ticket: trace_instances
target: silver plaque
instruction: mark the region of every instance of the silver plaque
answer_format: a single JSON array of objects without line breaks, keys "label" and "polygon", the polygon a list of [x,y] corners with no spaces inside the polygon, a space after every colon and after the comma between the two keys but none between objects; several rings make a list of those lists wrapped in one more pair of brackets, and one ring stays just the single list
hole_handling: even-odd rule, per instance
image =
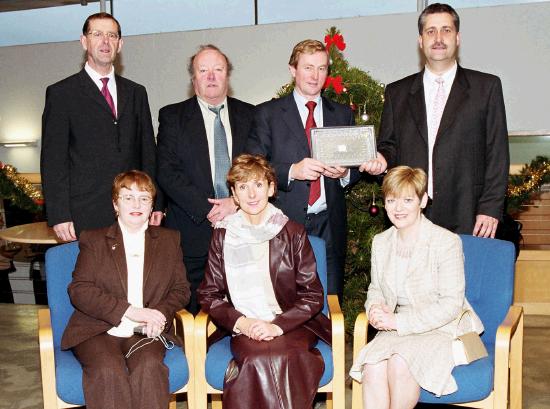
[{"label": "silver plaque", "polygon": [[351,167],[358,166],[364,162],[376,158],[376,143],[374,130],[374,126],[370,125],[364,126],[352,126],[334,127],[312,128],[311,133],[312,157],[330,166],[342,166]]}]

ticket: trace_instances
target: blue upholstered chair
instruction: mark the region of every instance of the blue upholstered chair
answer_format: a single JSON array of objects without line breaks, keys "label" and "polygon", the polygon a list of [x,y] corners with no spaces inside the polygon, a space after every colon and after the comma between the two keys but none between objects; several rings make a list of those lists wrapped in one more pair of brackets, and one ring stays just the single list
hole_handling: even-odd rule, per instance
[{"label": "blue upholstered chair", "polygon": [[[67,288],[71,281],[74,268],[79,251],[78,241],[50,248],[46,254],[46,275],[49,309],[42,309],[38,312],[41,370],[44,405],[44,409],[76,407],[85,405],[82,384],[82,370],[80,364],[71,351],[62,351],[60,347],[62,335],[70,317],[74,311],[67,292]],[[169,377],[170,391],[174,393],[186,392],[190,409],[194,407],[193,389],[192,353],[185,354],[180,346],[166,351],[165,362],[169,369]],[[194,319],[192,315],[183,309],[177,313],[175,324],[177,331],[183,330],[185,351],[192,351]],[[170,409],[176,409],[175,399],[172,394]]]},{"label": "blue upholstered chair", "polygon": [[[424,403],[449,404],[480,408],[506,409],[509,404],[511,409],[522,408],[522,359],[523,337],[523,311],[521,307],[512,305],[514,284],[515,250],[512,243],[494,239],[485,239],[461,234],[465,261],[466,297],[483,322],[485,330],[481,337],[489,353],[488,357],[476,361],[469,365],[455,367],[452,373],[458,383],[458,391],[438,398],[425,390],[421,390],[420,401]],[[354,333],[354,358],[365,343],[367,337],[368,319],[366,313],[362,313],[357,317]],[[353,409],[362,408],[362,389],[360,383],[353,381]]]},{"label": "blue upholstered chair", "polygon": [[[317,270],[325,292],[326,300],[323,312],[331,319],[332,327],[332,347],[319,340],[317,347],[321,353],[325,363],[325,370],[321,379],[318,392],[327,392],[327,408],[339,408],[344,409],[345,400],[344,323],[337,296],[333,295],[326,296],[326,262],[325,241],[319,238],[310,236],[309,239],[313,248],[317,264]],[[232,357],[230,349],[230,336],[226,337],[214,344],[207,350],[207,336],[214,332],[216,327],[207,314],[201,311],[195,321],[195,332],[196,336],[195,347],[195,365],[196,405],[197,409],[206,409],[208,395],[212,395],[212,409],[220,409],[222,405],[223,382],[225,371]]]}]

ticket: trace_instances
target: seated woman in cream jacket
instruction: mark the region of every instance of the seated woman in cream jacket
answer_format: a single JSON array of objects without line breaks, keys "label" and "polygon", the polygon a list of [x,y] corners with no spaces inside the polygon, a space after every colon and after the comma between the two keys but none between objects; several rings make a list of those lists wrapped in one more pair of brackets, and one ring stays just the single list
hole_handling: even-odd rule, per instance
[{"label": "seated woman in cream jacket", "polygon": [[[420,387],[437,395],[450,394],[458,389],[451,372],[455,366],[452,353],[452,340],[458,324],[458,318],[463,309],[472,309],[465,297],[464,265],[461,241],[459,236],[432,223],[422,215],[422,209],[427,205],[426,176],[423,170],[400,166],[390,170],[384,179],[382,189],[385,199],[385,210],[394,226],[375,236],[372,246],[371,279],[365,305],[370,324],[379,330],[375,338],[361,350],[349,373],[353,378],[363,383],[364,408],[414,408],[419,398]],[[474,312],[473,319],[460,321],[460,333],[474,330],[481,334],[484,326]]]}]

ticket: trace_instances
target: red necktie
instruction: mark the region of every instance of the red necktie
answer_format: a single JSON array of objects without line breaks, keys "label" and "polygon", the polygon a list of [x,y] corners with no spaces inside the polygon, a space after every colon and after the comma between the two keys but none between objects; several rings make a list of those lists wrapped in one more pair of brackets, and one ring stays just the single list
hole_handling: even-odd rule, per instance
[{"label": "red necktie", "polygon": [[107,103],[111,109],[112,112],[115,119],[117,117],[116,112],[116,110],[113,99],[111,95],[107,86],[107,84],[109,80],[109,78],[105,77],[106,78],[101,78],[101,80],[103,84],[103,86],[101,90],[102,95],[104,96]]},{"label": "red necktie", "polygon": [[[308,116],[306,120],[305,127],[305,131],[310,149],[311,151],[311,139],[310,134],[311,128],[316,127],[314,116],[314,110],[317,104],[313,101],[309,101],[305,104],[309,111]],[[314,181],[310,181],[310,190],[308,203],[311,207],[320,197],[321,193],[320,177]]]}]

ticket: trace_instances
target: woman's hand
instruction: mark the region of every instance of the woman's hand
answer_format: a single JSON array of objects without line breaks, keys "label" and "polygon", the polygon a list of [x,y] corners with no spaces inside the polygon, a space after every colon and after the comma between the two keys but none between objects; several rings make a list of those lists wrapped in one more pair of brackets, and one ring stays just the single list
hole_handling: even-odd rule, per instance
[{"label": "woman's hand", "polygon": [[369,311],[369,323],[375,328],[379,330],[389,331],[390,330],[396,330],[396,320],[395,315],[391,309],[385,304],[373,304]]},{"label": "woman's hand", "polygon": [[145,325],[147,337],[156,337],[162,333],[166,325],[166,318],[160,311],[153,309],[130,306],[125,313],[125,316],[133,321],[141,323]]},{"label": "woman's hand", "polygon": [[252,339],[259,341],[269,341],[278,336],[282,335],[283,331],[278,326],[262,320],[258,319],[249,318],[242,316],[237,320],[236,325],[237,329],[242,333]]}]

